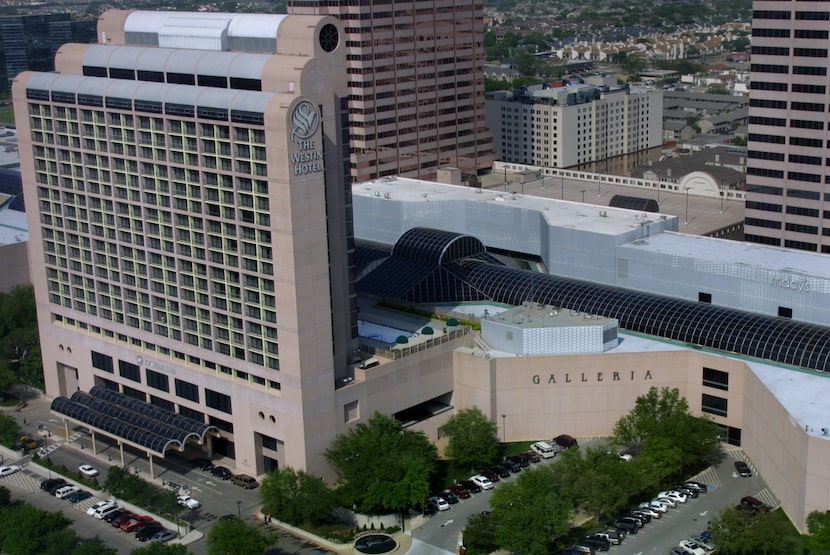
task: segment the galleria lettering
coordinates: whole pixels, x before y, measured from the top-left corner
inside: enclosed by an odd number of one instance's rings
[[[652,372],[648,370],[640,376],[640,372],[633,371],[627,372],[620,372],[616,371],[610,372],[605,372],[599,371],[595,373],[587,373],[583,372],[578,374],[564,373],[564,381],[560,373],[560,381],[557,381],[557,374],[550,374],[546,381],[547,384],[568,383],[587,383],[591,382],[595,383],[609,381],[614,382],[643,380],[653,380]],[[532,382],[537,385],[542,383],[543,377],[535,373],[532,377]]]

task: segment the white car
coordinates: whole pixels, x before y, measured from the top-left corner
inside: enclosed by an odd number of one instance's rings
[[[679,543],[679,547],[683,550],[690,555],[707,555],[707,551],[700,545],[698,543],[691,540],[684,540]]]
[[[20,471],[21,467],[16,465],[11,465],[7,466],[0,466],[0,477],[4,477],[15,473]]]
[[[680,492],[672,490],[673,491],[666,491],[660,492],[657,494],[657,498],[666,497],[674,499],[680,503],[686,503],[688,499],[688,496]]]
[[[493,489],[494,485],[489,479],[482,475],[477,475],[470,477],[470,480],[483,489],[481,490]]]
[[[80,488],[74,485],[68,485],[60,488],[55,492],[55,497],[62,499],[66,497],[70,494],[80,490]]]
[[[94,477],[99,475],[99,471],[90,465],[81,465],[78,469],[84,476],[89,477]]]
[[[654,519],[660,519],[662,516],[662,512],[659,511],[652,507],[648,506],[643,507],[641,503],[641,506],[636,509],[636,511],[646,514]]]
[[[647,509],[651,509],[655,511],[660,513],[664,513],[668,511],[669,506],[657,500],[653,500],[649,502],[644,502],[639,505],[640,508]]]
[[[187,495],[181,495],[177,497],[177,503],[190,509],[197,509],[201,506],[199,501]]]
[[[657,501],[662,503],[668,506],[668,507],[675,508],[678,504],[679,503],[676,499],[668,497],[658,497],[652,501]]]
[[[86,513],[90,516],[95,516],[96,518],[100,518],[98,515],[109,509],[118,507],[117,503],[110,501],[100,501],[87,509]]]
[[[439,511],[449,510],[451,508],[449,503],[440,497],[434,496],[429,498],[428,503],[434,507]]]

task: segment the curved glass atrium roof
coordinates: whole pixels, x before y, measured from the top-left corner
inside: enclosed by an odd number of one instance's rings
[[[482,243],[475,238],[463,239],[456,233],[431,230],[410,230],[398,242],[387,260],[378,263],[378,247],[373,245],[371,257],[356,256],[357,261],[372,259],[373,268],[361,275],[357,285],[359,292],[423,303],[464,302],[486,300],[516,305],[529,301],[617,319],[622,329],[718,350],[823,372],[830,371],[830,328],[806,323],[695,302],[511,268],[476,248],[462,249],[447,257],[436,256],[451,244],[471,246]],[[441,281],[426,279],[440,271],[446,277]],[[417,263],[417,273],[410,267]],[[398,254],[405,253],[405,260]]]
[[[57,397],[52,401],[51,410],[92,428],[119,438],[162,455],[170,446],[182,451],[188,440],[203,442],[208,431],[219,432],[217,428],[145,402],[96,385],[88,392],[76,391],[71,398]]]

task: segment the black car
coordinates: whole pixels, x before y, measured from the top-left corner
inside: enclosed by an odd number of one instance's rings
[[[652,522],[652,516],[647,513],[637,510],[633,510],[628,516],[638,518],[644,521],[644,524]]]
[[[494,473],[500,478],[507,478],[511,476],[511,473],[509,468],[498,463],[489,469]]]
[[[210,471],[214,466],[212,462],[208,459],[203,457],[198,457],[190,460],[191,465],[194,469],[206,471]]]
[[[609,524],[611,527],[616,528],[630,534],[637,534],[640,527],[637,522],[632,519],[625,519],[621,518],[614,521]]]
[[[459,502],[458,497],[454,494],[450,492],[442,492],[436,495],[450,504],[455,504]]]
[[[158,532],[164,529],[164,527],[160,522],[152,520],[141,526],[135,533],[135,537],[140,541],[148,541]]]
[[[696,498],[700,495],[697,489],[688,487],[684,484],[677,484],[670,489],[677,491],[686,495],[692,498]]]
[[[746,462],[740,460],[736,460],[734,464],[737,473],[742,477],[752,477],[752,472]]]
[[[125,515],[131,514],[129,510],[123,509],[117,509],[106,514],[103,518],[104,522],[112,523],[116,519]]]
[[[460,486],[461,485],[471,493],[480,493],[482,488],[470,480],[463,480],[459,481]]]
[[[79,490],[68,495],[66,498],[70,503],[77,503],[93,496],[91,493],[85,490]]]
[[[518,473],[522,471],[521,465],[509,459],[499,463],[499,465],[508,468],[511,473]]]
[[[523,455],[512,455],[507,457],[507,460],[519,465],[519,466],[524,468],[530,466],[530,460]]]
[[[607,529],[596,533],[591,536],[594,537],[607,540],[613,545],[620,545],[625,538],[626,534],[625,532],[617,529]]]
[[[50,479],[46,479],[41,481],[40,486],[41,490],[46,491],[51,493],[52,490],[67,485],[67,481],[62,478],[52,478]]]
[[[683,487],[689,489],[693,489],[699,493],[708,493],[708,486],[700,482],[694,481],[687,481],[683,483]]]
[[[602,537],[596,536],[589,536],[578,542],[582,545],[586,545],[592,548],[597,551],[608,551],[611,546],[611,542],[607,539]]]
[[[231,471],[225,467],[221,466],[215,466],[210,469],[210,474],[223,480],[229,480],[233,475]]]

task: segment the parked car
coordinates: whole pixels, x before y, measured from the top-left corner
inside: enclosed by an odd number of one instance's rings
[[[0,466],[0,477],[5,477],[20,471],[21,467],[17,465],[9,465],[7,466]]]
[[[742,477],[752,477],[752,472],[750,468],[746,462],[740,460],[736,460],[734,464],[737,474]]]
[[[521,454],[524,457],[530,462],[535,464],[541,462],[541,458],[538,454],[533,451],[528,451]]]
[[[552,442],[539,441],[532,444],[531,447],[532,452],[536,453],[539,457],[547,459],[555,457],[558,452],[562,450],[561,446]]]
[[[638,510],[630,511],[629,516],[632,516],[643,519],[645,523],[651,523],[653,516],[644,510]]]
[[[45,479],[40,482],[40,489],[44,491],[48,491],[55,486],[59,487],[63,485],[67,484],[66,480],[62,478],[53,478],[49,479]]]
[[[573,545],[570,549],[582,555],[595,555],[595,550],[591,547],[580,543],[580,544]]]
[[[514,461],[509,458],[499,464],[499,466],[506,468],[512,473],[518,473],[522,471],[521,465]]]
[[[701,536],[692,536],[690,539],[698,544],[704,548],[708,552],[715,551],[715,546],[711,543],[711,539],[705,539]]]
[[[451,508],[449,503],[440,497],[438,496],[433,496],[428,499],[427,504],[432,506],[439,511],[449,510]]]
[[[221,466],[214,466],[210,468],[210,474],[223,480],[227,480],[231,478],[233,474],[230,470],[225,467]]]
[[[642,509],[650,509],[656,512],[660,513],[664,513],[668,511],[669,506],[666,504],[656,500],[652,500],[652,501],[640,503],[638,507]]]
[[[162,543],[170,541],[173,539],[177,538],[177,534],[171,531],[166,529],[161,530],[156,532],[150,539],[150,541]]]
[[[478,474],[487,478],[489,481],[494,483],[500,481],[499,474],[490,469],[484,469],[480,470]]]
[[[754,497],[750,496],[746,496],[742,498],[737,506],[737,509],[742,510],[748,511],[752,513],[763,512],[769,512],[769,507],[765,503],[758,499]]]
[[[497,464],[490,468],[491,471],[497,474],[497,476],[501,479],[507,478],[511,476],[511,472],[509,467]]]
[[[553,443],[558,445],[565,449],[569,449],[573,447],[578,447],[578,441],[570,435],[565,434],[561,434],[553,439]]]
[[[77,468],[84,476],[89,477],[94,477],[99,475],[99,471],[90,465],[81,465]]]
[[[25,435],[20,437],[19,442],[22,449],[30,450],[35,449],[41,445],[39,441],[29,436]]]
[[[70,494],[81,490],[79,487],[74,485],[66,485],[55,491],[55,497],[62,499],[66,497]]]
[[[449,491],[459,499],[467,499],[471,497],[471,494],[469,490],[460,484],[455,484],[448,487]]]
[[[700,482],[694,481],[687,481],[683,483],[684,488],[697,490],[699,494],[700,493],[708,493],[708,486]]]
[[[676,508],[679,503],[677,500],[669,497],[657,497],[655,500],[664,504],[671,508]]]
[[[133,517],[121,523],[119,527],[122,531],[129,532],[133,532],[138,530],[136,529],[153,520],[152,517],[145,515],[134,515]]]
[[[589,546],[590,547],[597,551],[608,551],[612,544],[609,539],[596,536],[592,535],[587,537],[580,541],[580,544]]]
[[[633,512],[640,512],[648,515],[653,519],[658,519],[662,518],[663,513],[647,505],[644,508],[641,503],[641,506],[637,507]]]
[[[687,554],[692,555],[707,555],[707,551],[701,546],[695,542],[691,540],[684,540],[679,543],[679,547],[685,550]]]
[[[157,533],[164,530],[163,524],[154,520],[152,520],[142,524],[133,530],[135,534],[136,539],[140,541],[148,541]]]
[[[482,488],[480,486],[470,479],[471,480],[463,480],[459,481],[459,485],[463,486],[466,489],[471,493],[480,493]]]
[[[628,534],[637,534],[640,527],[635,521],[631,520],[622,519],[618,519],[611,522],[610,526],[619,530],[623,530]]]
[[[509,455],[506,459],[511,462],[518,465],[523,468],[530,466],[530,461],[522,455]]]
[[[259,483],[254,477],[244,474],[238,474],[231,477],[231,482],[245,489],[253,489],[258,487]]]
[[[201,506],[200,502],[193,498],[188,495],[181,495],[177,497],[177,503],[180,505],[192,510],[197,509]]]
[[[699,494],[698,490],[693,488],[688,488],[682,484],[678,484],[672,487],[673,490],[682,493],[688,497],[693,498],[698,498]]]
[[[91,493],[85,490],[80,490],[70,494],[65,499],[74,504],[89,498],[92,497]]]
[[[669,491],[662,491],[657,494],[658,499],[665,497],[673,499],[680,503],[686,503],[689,497],[682,493],[675,490],[671,490]]]
[[[598,537],[603,539],[607,539],[611,544],[616,545],[621,544],[624,539],[626,535],[625,531],[610,528],[593,534],[594,537]]]
[[[86,512],[87,515],[92,516],[98,511],[108,509],[112,507],[118,507],[115,503],[111,501],[99,501],[88,508]],[[43,489],[43,482],[41,486]],[[63,482],[65,483],[65,479]]]
[[[209,471],[214,467],[213,463],[209,459],[202,457],[197,457],[190,460],[191,464],[193,468],[198,470]]]
[[[131,512],[127,510],[122,508],[108,514],[103,520],[108,523],[112,524],[116,519],[121,518],[125,515],[133,516]]]
[[[100,520],[105,519],[110,513],[121,510],[118,505],[112,504],[114,505],[104,509],[100,509],[94,512],[93,515],[96,518]]]
[[[647,516],[634,513],[629,513],[620,518],[625,519],[629,519],[633,520],[637,522],[640,528],[644,527],[650,521],[650,517],[645,517]]]
[[[436,495],[445,501],[450,504],[458,504],[459,500],[453,493],[449,492],[442,492]]]
[[[124,510],[120,510],[115,512],[112,514],[118,515],[113,518],[111,518],[112,515],[108,516],[107,519],[113,527],[120,528],[122,524],[130,520],[136,515],[131,512]]]
[[[479,474],[471,477],[470,480],[471,481],[478,486],[483,490],[492,489],[494,488],[494,484],[485,475]]]

